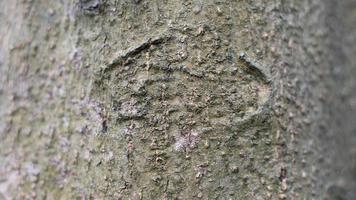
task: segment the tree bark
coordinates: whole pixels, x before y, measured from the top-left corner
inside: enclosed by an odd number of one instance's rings
[[[72,0],[65,1],[29,0],[0,1],[0,199],[266,199],[354,199],[356,173],[356,126],[353,122],[356,117],[356,79],[355,40],[356,4],[350,0],[341,1],[323,0],[239,0],[234,1],[220,0],[149,1],[145,0]]]

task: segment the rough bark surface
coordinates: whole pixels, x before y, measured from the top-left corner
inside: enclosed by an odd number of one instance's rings
[[[234,1],[220,0],[175,0],[68,0],[64,1],[32,0],[0,1],[0,199],[266,199],[353,199],[356,175],[356,141],[355,132],[356,88],[355,36],[356,6],[352,0],[339,1],[307,0],[239,0]]]

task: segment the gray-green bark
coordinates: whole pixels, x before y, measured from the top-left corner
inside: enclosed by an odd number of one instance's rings
[[[0,1],[0,199],[310,199],[351,199],[354,188],[356,155],[355,127],[352,123],[356,111],[355,82],[353,77],[356,73],[353,44],[355,31],[352,27],[356,6],[352,1],[294,0],[248,1],[209,0],[203,1],[181,0],[65,0],[59,1],[37,0]]]

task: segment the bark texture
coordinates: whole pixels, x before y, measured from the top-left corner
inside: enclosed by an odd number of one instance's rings
[[[356,5],[352,0],[338,1],[326,0],[236,0],[232,1],[224,0],[63,0],[59,1],[37,0],[0,1],[0,199],[257,199],[353,199],[356,191],[356,127],[353,122],[356,118],[356,76],[355,41]]]

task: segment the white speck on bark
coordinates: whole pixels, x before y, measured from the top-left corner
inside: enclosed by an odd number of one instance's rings
[[[182,151],[188,149],[186,148],[191,149],[195,148],[200,140],[200,138],[199,133],[193,131],[185,135],[181,135],[176,137],[176,141],[174,145],[174,149],[177,151]]]

